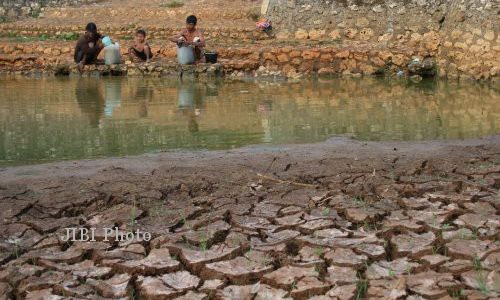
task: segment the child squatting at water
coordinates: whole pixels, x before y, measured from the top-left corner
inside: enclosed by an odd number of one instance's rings
[[[81,72],[85,65],[91,64],[95,64],[97,62],[97,58],[99,54],[103,48],[102,40],[103,36],[98,32],[97,27],[95,23],[88,23],[85,29],[85,32],[80,38],[77,42],[74,53],[74,61],[78,64],[78,68]]]
[[[204,57],[203,53],[203,49],[205,46],[205,40],[201,32],[197,27],[197,17],[193,15],[189,15],[186,20],[186,28],[182,29],[179,34],[170,38],[170,41],[175,43],[179,46],[192,46],[194,49],[194,53],[196,61],[201,61]]]
[[[135,60],[150,62],[148,61],[152,58],[152,54],[151,49],[149,45],[146,40],[146,34],[145,30],[141,29],[137,30],[134,44],[129,50],[129,56]]]

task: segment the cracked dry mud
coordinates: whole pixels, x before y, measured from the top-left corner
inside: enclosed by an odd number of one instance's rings
[[[500,176],[500,136],[465,142],[372,142],[366,143],[345,139],[335,139],[320,144],[285,146],[270,149],[250,148],[232,151],[189,153],[167,153],[125,158],[0,169],[0,299],[345,299],[365,298],[374,299],[484,299],[498,297],[500,290],[499,198]],[[95,228],[95,242],[63,242],[66,227]],[[139,230],[151,233],[152,239],[137,238],[127,241],[106,240],[105,229],[111,227],[118,234]]]

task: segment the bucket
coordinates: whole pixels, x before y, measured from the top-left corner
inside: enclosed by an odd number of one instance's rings
[[[211,63],[213,64],[217,63],[218,55],[216,52],[206,52],[205,55],[205,59],[207,63]]]
[[[177,50],[177,55],[178,63],[182,65],[191,64],[195,63],[194,49],[190,47],[183,46],[179,47],[178,45]]]
[[[121,60],[120,47],[118,43],[116,43],[108,46],[104,48],[104,52],[105,62],[106,65],[119,64],[121,63]]]

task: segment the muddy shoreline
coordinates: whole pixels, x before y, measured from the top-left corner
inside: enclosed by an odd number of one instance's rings
[[[499,295],[499,239],[500,135],[480,139],[461,141],[396,142],[363,142],[340,136],[321,143],[270,147],[254,146],[229,151],[156,153],[130,157],[60,162],[40,165],[0,168],[0,298],[73,297],[87,299],[109,298],[148,299],[270,299],[309,299],[353,299],[358,296],[380,298],[420,297],[437,299],[447,296],[482,299]],[[117,228],[115,234],[139,230],[151,233],[151,242],[138,238],[128,241],[104,240],[106,228]],[[74,241],[64,242],[65,228],[95,228],[97,242]]]
[[[163,165],[176,166],[200,166],[200,171],[204,168],[223,168],[227,167],[233,168],[243,161],[251,161],[258,166],[260,161],[265,164],[267,159],[290,160],[305,163],[309,161],[318,161],[326,157],[337,158],[341,157],[367,161],[369,156],[389,156],[393,157],[406,156],[424,157],[445,155],[451,152],[459,152],[458,156],[463,155],[465,159],[470,153],[460,152],[460,148],[475,147],[487,145],[500,150],[500,135],[476,139],[460,140],[402,141],[384,141],[378,142],[357,140],[346,136],[333,137],[323,142],[309,144],[267,145],[251,145],[232,150],[201,151],[182,150],[117,157],[89,159],[74,160],[17,166],[0,167],[0,183],[8,183],[12,181],[71,176],[76,177],[91,176],[106,168],[122,168],[138,174],[149,174]]]

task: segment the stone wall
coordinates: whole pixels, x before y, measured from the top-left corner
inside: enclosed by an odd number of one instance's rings
[[[428,51],[428,55],[436,58],[442,75],[450,77],[471,76],[477,79],[487,79],[498,76],[500,69],[500,39],[499,35],[500,21],[499,16],[500,2],[496,0],[330,0],[264,0],[261,11],[272,19],[278,39],[289,39],[328,40],[351,46],[369,45],[370,47],[395,48],[407,48]]]
[[[2,22],[16,19],[20,17],[29,16],[38,16],[43,10],[43,8],[53,6],[59,6],[78,5],[92,3],[99,1],[97,0],[0,0],[0,22]]]

